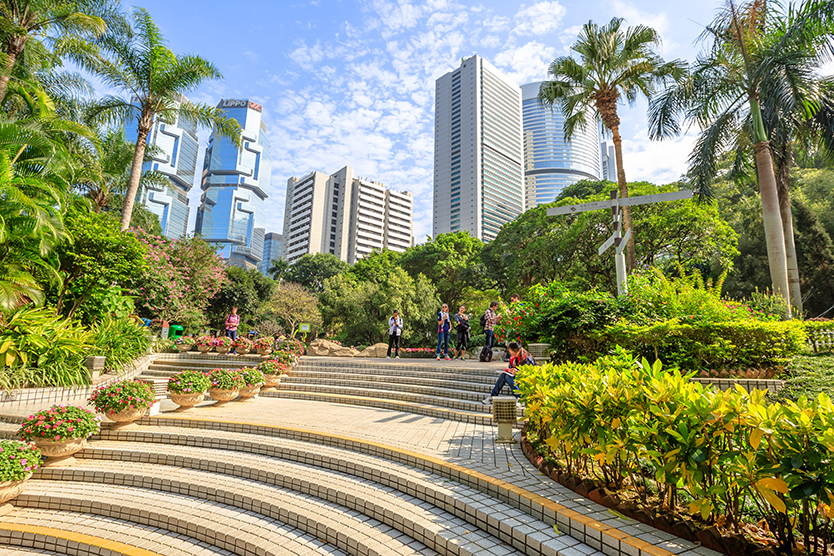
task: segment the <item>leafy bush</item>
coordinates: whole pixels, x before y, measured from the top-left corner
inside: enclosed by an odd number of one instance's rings
[[[273,349],[275,341],[272,337],[268,336],[264,336],[259,338],[255,340],[254,345],[255,349]]]
[[[264,374],[276,375],[286,373],[292,365],[273,358],[259,363],[256,367],[257,370]],[[282,354],[289,355],[287,352],[279,351],[274,354]]]
[[[195,346],[195,340],[192,336],[185,335],[176,339],[174,342],[177,346],[182,345]]]
[[[210,385],[210,381],[207,375],[198,371],[188,370],[184,370],[170,377],[168,381],[168,391],[175,394],[186,394],[199,393],[207,391]]]
[[[278,349],[271,354],[270,358],[277,361],[281,364],[287,367],[287,369],[291,368],[296,362],[296,356],[290,352]]]
[[[805,321],[805,328],[809,341],[812,345],[815,352],[824,351],[827,349],[834,350],[834,321],[825,319],[821,320]]]
[[[124,318],[118,319],[110,317],[106,317],[96,322],[91,329],[94,347],[91,354],[106,356],[105,369],[119,372],[123,371],[125,366],[137,358],[148,353],[152,341],[145,328],[138,326],[131,318]]]
[[[250,367],[246,368],[241,368],[238,372],[247,387],[257,386],[263,384],[265,379],[263,373],[258,369],[254,367]]]
[[[25,479],[38,468],[41,457],[40,451],[33,445],[14,440],[0,440],[0,475],[0,482],[15,481],[19,481]]]
[[[21,425],[18,434],[23,440],[50,439],[57,441],[66,440],[74,438],[86,438],[100,431],[100,419],[92,412],[77,406],[55,405],[48,409],[45,409],[27,417]]]
[[[156,338],[151,340],[152,344],[151,348],[154,353],[162,353],[168,351],[174,350],[174,348],[177,344],[173,341],[169,339],[165,338]]]
[[[486,343],[486,338],[485,334],[479,334],[471,337],[469,344],[471,346],[484,346]]]
[[[207,335],[202,336],[198,337],[194,340],[194,345],[201,347],[213,347],[215,344],[214,338]]]
[[[244,379],[237,371],[233,371],[218,368],[211,371],[208,375],[210,383],[209,388],[225,390],[237,390],[245,386],[246,386]]]
[[[226,336],[223,336],[215,338],[214,343],[215,346],[231,348],[234,343],[230,337]]]
[[[764,519],[781,546],[780,552],[791,553],[795,545],[794,537],[801,532],[807,547],[827,538],[834,487],[834,403],[823,393],[815,400],[800,398],[797,402],[765,403],[765,391],[746,392],[740,387],[725,392],[688,381],[689,376],[662,371],[659,360],[652,366],[644,359],[640,364],[623,350],[594,362],[521,367],[516,380],[527,408],[529,426],[545,444],[540,447],[570,473],[593,479],[607,488],[624,489],[644,504],[679,510],[684,508],[706,522],[738,531],[743,523]]]
[[[304,355],[305,349],[304,344],[300,341],[294,338],[287,338],[283,339],[280,339],[275,342],[276,349],[282,351],[288,352],[299,358]]]
[[[120,412],[126,409],[136,409],[149,408],[154,400],[154,392],[150,384],[137,380],[115,381],[107,385],[97,388],[88,399],[88,404],[94,406],[97,411],[109,415]]]

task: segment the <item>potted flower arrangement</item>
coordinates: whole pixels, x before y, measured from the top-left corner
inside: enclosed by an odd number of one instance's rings
[[[206,353],[210,351],[215,346],[214,340],[211,336],[206,335],[195,338],[194,342],[197,347],[198,351],[202,353]]]
[[[264,376],[261,371],[254,367],[246,367],[239,370],[238,373],[245,383],[245,386],[240,389],[240,396],[243,401],[253,401],[253,399],[260,391],[261,387],[264,383]]]
[[[39,466],[41,455],[39,449],[32,444],[22,442],[15,440],[0,440],[0,479],[0,505],[20,495],[32,474]]]
[[[258,354],[263,355],[267,355],[273,352],[274,344],[274,338],[270,336],[259,337],[256,341],[255,339],[254,345],[257,350]]]
[[[217,401],[216,406],[220,406],[238,397],[240,389],[246,386],[244,379],[237,371],[217,368],[211,371],[208,375],[209,383],[209,393],[212,399]]]
[[[214,339],[214,343],[216,351],[221,354],[227,354],[231,349],[233,345],[233,342],[231,338],[227,336],[222,336]]]
[[[254,348],[254,343],[246,337],[239,337],[234,343],[235,352],[240,355],[244,355],[250,353]]]
[[[39,411],[27,417],[22,423],[18,433],[22,439],[33,442],[47,459],[44,466],[50,466],[62,464],[66,465],[75,463],[74,454],[83,449],[86,445],[88,437],[99,432],[100,428],[100,418],[90,411],[80,407],[63,405],[55,405],[49,408]]]
[[[170,377],[168,381],[168,391],[173,402],[180,406],[176,411],[180,412],[189,410],[202,401],[206,392],[210,385],[210,381],[207,375],[198,371],[188,370],[184,370]]]
[[[117,423],[110,428],[116,430],[137,427],[133,422],[143,416],[154,401],[154,392],[150,384],[137,380],[124,380],[111,383],[96,389],[88,399],[88,404],[93,405],[98,412],[102,412],[110,419]]]
[[[289,360],[292,356],[287,352],[281,351],[276,351],[272,358],[261,362],[256,368],[264,375],[264,390],[273,389],[279,384],[281,375],[286,374],[292,364]]]
[[[176,349],[180,352],[186,352],[190,350],[194,346],[195,342],[194,338],[190,336],[182,336],[174,340]]]
[[[305,354],[305,348],[302,342],[294,338],[285,338],[287,339],[282,339],[276,342],[276,349],[290,353],[294,359],[291,365],[296,365],[301,356]]]

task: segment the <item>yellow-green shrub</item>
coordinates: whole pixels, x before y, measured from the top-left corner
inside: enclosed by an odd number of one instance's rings
[[[740,388],[723,392],[690,382],[687,376],[662,371],[660,363],[639,362],[623,350],[592,362],[522,368],[517,376],[517,384],[526,403],[530,426],[547,445],[553,457],[574,474],[590,475],[610,486],[631,490],[646,502],[651,493],[658,493],[660,505],[681,506],[711,522],[719,519],[734,529],[746,518],[745,508],[755,507],[758,516],[763,516],[784,549],[793,546],[795,532],[805,537],[805,547],[826,536],[834,513],[830,508],[834,491],[834,406],[827,396],[782,405],[764,403],[764,391],[747,392]]]

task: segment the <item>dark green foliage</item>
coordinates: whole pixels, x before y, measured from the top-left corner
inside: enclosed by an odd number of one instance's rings
[[[151,341],[147,328],[138,325],[134,319],[128,318],[114,318],[106,316],[95,323],[91,328],[94,347],[90,355],[102,355],[106,357],[105,368],[108,371],[122,372],[126,366],[139,357],[148,353]]]
[[[316,293],[324,292],[324,284],[327,279],[347,271],[350,266],[330,253],[318,253],[314,255],[307,254],[296,261],[284,274],[284,280],[299,284]]]
[[[239,267],[229,266],[225,270],[227,280],[211,300],[208,310],[209,320],[214,327],[221,328],[226,317],[233,307],[237,307],[242,321],[253,319],[261,306],[268,300],[275,286],[275,281],[265,276],[255,269],[245,270]]]

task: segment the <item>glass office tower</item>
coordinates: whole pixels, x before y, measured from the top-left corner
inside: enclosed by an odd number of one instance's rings
[[[537,98],[541,82],[522,85],[523,136],[524,140],[524,165],[526,200],[526,208],[530,209],[542,204],[552,202],[563,188],[583,179],[599,180],[601,175],[600,139],[598,126],[595,121],[590,121],[584,130],[576,129],[570,142],[564,140],[564,117],[559,107],[547,108],[540,104]]]
[[[280,259],[282,254],[282,242],[283,236],[279,233],[270,232],[270,233],[265,234],[262,259],[258,266],[259,270],[264,274],[267,275],[272,265],[272,261]]]
[[[203,191],[196,221],[196,230],[206,241],[217,244],[220,248],[220,254],[231,264],[246,268],[256,268],[263,258],[265,226],[264,201],[268,196],[271,168],[270,146],[262,116],[262,106],[249,100],[223,99],[217,106],[238,121],[242,129],[242,145],[239,149],[228,139],[220,136],[216,130],[212,133],[206,151],[201,186]]]
[[[155,145],[158,150],[143,167],[143,171],[154,170],[166,176],[170,183],[170,187],[142,187],[139,192],[137,201],[159,217],[163,234],[171,239],[186,235],[190,209],[187,197],[194,181],[198,150],[197,127],[195,123],[180,117],[175,123],[166,123],[156,120],[147,138],[148,145]],[[128,141],[136,142],[138,134],[137,126],[133,124],[125,127],[125,136]]]

